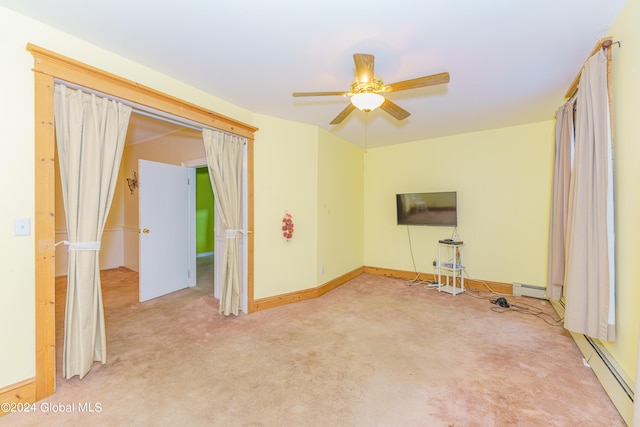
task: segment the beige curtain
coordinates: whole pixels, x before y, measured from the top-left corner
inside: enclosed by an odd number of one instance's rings
[[[574,164],[570,185],[568,222],[566,248],[567,252],[565,279],[566,294],[565,328],[604,341],[613,341],[615,337],[614,277],[613,190],[611,163],[611,146],[607,82],[607,62],[605,52],[599,51],[588,60],[582,72],[577,92]]]
[[[68,378],[78,375],[81,379],[88,373],[94,361],[106,362],[106,339],[100,278],[99,257],[100,242],[108,212],[113,198],[130,115],[131,107],[60,85],[56,85],[54,99],[55,125],[63,196],[69,240],[68,276],[64,334],[63,375]]]
[[[211,182],[217,204],[217,214],[220,215],[225,232],[226,243],[223,255],[222,270],[221,298],[219,312],[225,315],[233,314],[238,315],[241,302],[241,276],[242,260],[240,250],[240,239],[242,235],[242,180],[243,148],[246,142],[246,138],[210,129],[203,129],[203,137]]]
[[[571,150],[573,143],[573,99],[558,109],[556,113],[553,184],[551,204],[549,237],[547,295],[551,299],[560,299],[563,295],[563,290],[565,270],[565,233],[567,220],[568,206],[569,186],[571,171]]]

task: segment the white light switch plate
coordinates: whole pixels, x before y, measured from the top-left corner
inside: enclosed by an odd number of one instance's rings
[[[14,235],[17,236],[26,236],[30,235],[30,219],[28,218],[18,218],[14,219]]]

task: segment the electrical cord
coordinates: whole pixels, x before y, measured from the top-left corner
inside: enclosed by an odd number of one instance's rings
[[[462,270],[464,275],[465,275],[468,282],[474,282],[479,283],[485,286],[489,292],[495,295],[502,296],[514,296],[511,294],[507,294],[498,292],[491,288],[487,282],[481,280],[475,279],[471,279],[466,269],[466,267],[462,266]],[[457,285],[459,280],[462,280],[458,277],[455,284]],[[448,261],[453,262],[453,259]],[[473,298],[473,295],[469,295],[472,296]],[[466,288],[465,291],[467,290]],[[482,298],[485,299],[487,298]]]
[[[491,298],[491,296],[480,296],[480,292],[479,290],[471,289],[465,289],[465,292],[462,294],[473,298],[479,299],[490,300]],[[473,292],[477,292],[479,294],[477,295],[473,295],[472,291]]]
[[[562,326],[563,318],[557,319],[552,315],[530,305],[525,303],[509,303],[505,306],[500,306],[498,300],[505,298],[492,299],[490,295],[485,297],[481,296],[479,290],[475,291],[479,294],[474,296],[471,289],[466,289],[462,295],[466,295],[473,298],[489,300],[493,304],[499,305],[495,307],[491,307],[491,311],[498,313],[515,312],[522,314],[535,316],[541,319],[546,323],[552,326]],[[439,286],[434,281],[430,282],[420,279],[421,272],[417,272],[409,228],[407,225],[407,232],[411,257],[416,277],[413,279],[405,281],[406,285],[413,286],[423,284],[425,289],[435,289]],[[489,284],[485,281],[470,278],[466,268],[462,265],[462,270],[468,281],[483,284],[491,294],[503,297],[513,297],[513,295],[498,292],[491,288]],[[455,287],[462,278],[456,278]],[[452,234],[452,239],[455,234],[457,227],[455,227]],[[435,265],[432,273],[435,278]],[[455,263],[455,256],[450,262]]]
[[[491,295],[485,297],[481,296],[479,290],[477,296],[472,294],[468,289],[463,294],[473,298],[489,300],[493,304],[499,305],[495,307],[491,307],[491,311],[499,313],[511,312],[515,312],[528,315],[532,315],[541,319],[551,326],[561,326],[564,320],[563,318],[557,319],[552,315],[542,310],[525,303],[509,303],[504,307],[500,306],[499,303],[500,298],[493,299]],[[513,297],[513,295],[496,292],[486,282],[475,279],[470,279],[465,268],[463,268],[464,274],[466,274],[468,281],[472,281],[484,284],[491,294],[506,297],[506,296]],[[549,317],[551,321],[547,320]]]
[[[500,296],[514,296],[511,294],[507,294],[498,292],[491,288],[487,282],[481,280],[475,279],[471,279],[468,274],[465,267],[463,265],[463,274],[465,274],[469,282],[474,282],[482,284],[487,288],[490,293]]]
[[[554,316],[528,304],[520,302],[519,303],[509,302],[507,307],[503,307],[499,305],[499,298],[493,298],[492,295],[485,296],[481,296],[479,290],[467,290],[462,294],[473,298],[487,300],[493,304],[497,304],[495,307],[491,307],[491,311],[502,314],[508,312],[516,312],[521,314],[532,315],[541,319],[551,326],[561,326],[564,319],[563,318],[557,319]],[[472,291],[476,291],[479,295],[473,295]],[[514,297],[513,295],[499,294],[497,295],[502,295]],[[551,321],[547,320],[549,317]]]
[[[421,273],[418,273],[416,277],[413,279],[406,280],[405,283],[409,286],[414,286],[422,284],[427,283],[427,281],[422,279],[419,279]],[[426,288],[429,285],[425,285]]]
[[[416,272],[416,277],[413,279],[407,280],[405,283],[410,286],[414,286],[422,284],[428,282],[420,278],[421,273],[417,271],[417,269],[413,252],[412,247],[412,243],[409,228],[409,226],[406,226],[409,244],[410,253],[414,270],[415,274]]]
[[[508,307],[492,307],[491,310],[497,313],[516,312],[522,314],[531,315],[537,317],[541,319],[546,323],[552,326],[562,326],[563,318],[556,319],[553,315],[547,313],[542,310],[525,303],[510,303]],[[546,319],[551,318],[551,322]]]
[[[438,282],[435,281],[436,275],[436,271],[435,260],[434,263],[432,267],[432,276],[433,280],[429,281],[425,281],[427,282],[424,286],[425,289],[437,289],[438,285]]]

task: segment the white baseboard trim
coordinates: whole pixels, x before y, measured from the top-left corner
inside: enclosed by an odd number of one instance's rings
[[[614,359],[600,341],[578,333],[570,332],[576,344],[584,356],[584,360],[591,368],[603,387],[605,391],[622,417],[629,426],[633,425],[634,411],[634,394],[635,384],[622,370]],[[564,302],[556,300],[549,300],[552,305],[561,318],[564,318]]]
[[[211,256],[214,256],[214,252],[202,252],[204,253],[200,253],[196,254],[196,258]]]

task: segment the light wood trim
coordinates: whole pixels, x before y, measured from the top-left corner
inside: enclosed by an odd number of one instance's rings
[[[469,279],[465,278],[465,288],[468,289],[482,291],[492,291],[503,294],[512,295],[513,293],[513,288],[512,284],[490,281],[474,279]],[[365,273],[408,280],[412,280],[416,279],[416,273],[409,271],[391,269],[366,266],[364,270]],[[437,275],[430,273],[419,273],[418,280],[433,281],[437,281]]]
[[[53,100],[55,78],[61,80],[180,117],[214,128],[248,138],[248,155],[249,229],[253,232],[253,158],[254,134],[258,129],[254,127],[186,102],[163,93],[28,43],[27,49],[34,56],[35,106],[35,219],[35,261],[36,359],[35,399],[40,400],[55,393],[55,251],[53,245],[55,234],[55,183],[54,160],[55,142]],[[248,266],[248,306],[253,307],[254,250],[253,233],[248,238],[249,261]]]
[[[248,233],[247,238],[248,251],[247,260],[248,265],[252,267],[247,269],[247,309],[249,314],[253,311],[254,301],[254,271],[253,267],[254,263],[254,180],[254,139],[249,139],[247,144],[247,198],[248,208],[247,229]]]
[[[318,287],[304,290],[262,298],[254,301],[252,312],[254,312],[277,307],[301,301],[313,299],[318,297]]]
[[[408,271],[392,269],[375,267],[371,266],[364,266],[364,273],[395,278],[411,280],[416,278],[416,273]],[[420,274],[419,278],[425,280],[433,280],[433,275],[429,274],[421,273]]]
[[[306,300],[317,298],[357,277],[362,274],[367,274],[411,280],[416,278],[416,273],[408,271],[374,267],[368,266],[362,266],[326,283],[317,287],[289,293],[263,298],[256,300],[251,311],[258,311],[285,305]],[[465,279],[465,288],[474,290],[485,291],[489,291],[488,285],[492,291],[502,294],[513,295],[513,286],[507,283],[488,281],[483,281],[472,279]],[[427,273],[420,273],[420,279],[430,281],[435,280],[435,275]]]
[[[285,305],[306,300],[317,298],[338,287],[341,286],[364,272],[364,267],[360,267],[317,287],[278,295],[259,299],[254,302],[252,311],[258,311]]]
[[[31,378],[9,386],[0,388],[0,404],[5,403],[32,403],[36,401],[36,390],[35,379]],[[0,410],[0,417],[7,414],[7,413]]]
[[[364,267],[361,267],[340,276],[318,287],[318,296],[321,296],[343,285],[349,281],[355,278],[364,273]]]
[[[204,125],[252,139],[257,128],[171,96],[150,88],[45,49],[28,43],[27,49],[35,58],[34,71],[52,76],[59,79],[158,110],[194,121]]]
[[[565,99],[571,98],[577,91],[582,71],[584,68],[584,63],[580,70],[573,80],[571,84],[565,94]],[[613,37],[607,37],[599,40],[594,47],[589,55],[588,54],[587,60],[601,49],[603,48],[603,43],[608,40],[611,41]],[[610,53],[610,48],[612,45],[605,49],[608,51],[607,57],[610,63],[611,58]]]
[[[53,114],[53,77],[36,73],[35,78],[35,177],[35,289],[36,306],[35,314],[36,328],[36,397],[38,401],[55,393],[55,222],[54,218],[55,208],[55,169],[54,160],[55,154]]]
[[[465,279],[465,288],[472,290],[491,292],[492,291],[497,293],[509,295],[513,295],[513,285],[511,284],[500,282],[496,282],[484,280],[472,279]]]

